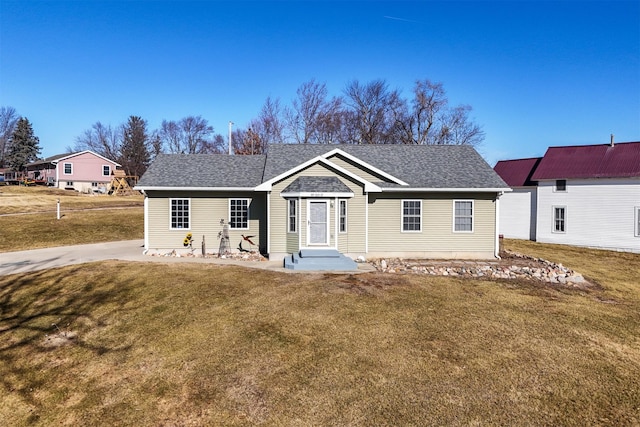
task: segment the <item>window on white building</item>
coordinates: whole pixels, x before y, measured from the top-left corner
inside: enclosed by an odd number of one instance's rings
[[[562,206],[553,206],[553,232],[558,233],[566,233],[566,207]]]

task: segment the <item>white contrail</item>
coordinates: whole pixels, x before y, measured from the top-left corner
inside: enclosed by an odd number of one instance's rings
[[[406,22],[418,23],[418,21],[411,20],[397,17],[389,16],[382,16],[386,19],[389,19],[394,20]]]

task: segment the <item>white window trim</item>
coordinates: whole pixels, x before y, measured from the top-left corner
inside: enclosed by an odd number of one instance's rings
[[[634,236],[636,237],[640,237],[640,206],[635,206],[634,209],[634,227],[635,231]]]
[[[294,234],[298,233],[299,211],[298,204],[299,206],[298,199],[287,199],[287,233],[291,233]],[[293,203],[295,207],[294,218],[294,230],[291,229],[291,203]]]
[[[73,175],[73,163],[68,162],[64,162],[66,163],[63,163],[63,174],[66,175]],[[68,174],[66,171],[66,165],[69,165],[70,167],[70,171]]]
[[[423,228],[423,201],[420,199],[402,199],[400,205],[400,229],[401,233],[421,233]],[[418,202],[420,206],[420,228],[417,230],[404,230],[404,202]]]
[[[102,165],[102,176],[110,176],[111,174],[111,166],[109,165]],[[108,168],[109,168],[109,172],[107,174],[103,173],[105,172],[105,167]]]
[[[452,229],[453,233],[463,233],[469,234],[474,233],[475,229],[475,204],[473,199],[454,199],[452,204],[453,208],[453,213]],[[471,202],[471,230],[456,230],[456,202]]]
[[[332,202],[328,199],[321,199],[311,198],[307,199],[306,208],[307,223],[306,230],[306,243],[307,247],[315,248],[316,247],[331,247],[331,239],[332,237],[330,229],[331,219],[331,213],[330,208]],[[326,206],[325,213],[326,211],[326,224],[325,228],[326,241],[321,243],[311,243],[311,236],[310,217],[311,207],[310,207],[312,203],[324,203]],[[334,242],[337,242],[337,238]]]
[[[191,230],[192,220],[191,222],[191,217],[192,207],[191,198],[169,198],[169,229],[172,230]],[[173,209],[172,211],[173,206],[172,201],[175,200],[187,200],[188,202],[189,207],[188,212],[188,217],[189,227],[185,228],[174,228],[172,225],[172,217]]]
[[[229,230],[249,230],[250,228],[250,209],[251,199],[249,198],[229,198],[228,203],[228,218]],[[243,200],[247,202],[247,227],[234,227],[232,226],[231,217],[231,204],[232,200],[241,201]]]
[[[348,207],[347,200],[345,199],[340,199],[342,200],[338,200],[338,233],[341,234],[346,234],[348,231]],[[345,211],[344,216],[344,230],[341,230],[341,223],[340,223],[342,218],[341,211],[341,206],[344,202]]]
[[[555,205],[553,206],[552,207],[552,223],[551,232],[554,234],[566,234],[567,230],[568,218],[568,213],[567,206],[563,205]],[[556,218],[555,213],[557,208],[558,209],[560,208],[564,209],[564,219],[563,217],[564,225],[564,231],[557,231],[556,228]]]

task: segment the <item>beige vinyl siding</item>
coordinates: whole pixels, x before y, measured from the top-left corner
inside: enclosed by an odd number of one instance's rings
[[[286,240],[285,244],[287,253],[292,253],[296,252],[300,249],[299,244],[299,238],[302,226],[301,217],[301,207],[302,201],[298,198],[294,198],[296,201],[297,210],[296,215],[296,232],[289,232],[288,223],[289,217],[289,213],[288,200],[290,199],[285,200],[286,212],[285,224],[284,224],[286,235]],[[273,220],[273,214],[272,216],[272,222]]]
[[[148,191],[148,236],[149,249],[155,250],[174,249],[183,249],[182,241],[188,232],[193,234],[194,248],[200,249],[204,235],[208,253],[217,253],[220,245],[218,234],[222,229],[221,220],[227,223],[229,219],[229,198],[241,198],[250,199],[249,210],[249,230],[239,230],[229,229],[230,245],[231,250],[237,250],[243,234],[254,236],[251,240],[262,248],[266,233],[264,214],[266,210],[266,202],[264,194],[251,192],[237,193],[187,192],[162,192]],[[181,229],[175,230],[170,228],[170,198],[190,199],[190,229]],[[243,243],[243,249],[250,249],[249,243]],[[259,249],[254,246],[254,250]]]
[[[454,257],[464,254],[493,254],[495,246],[495,209],[494,194],[471,194],[408,193],[404,194],[371,194],[369,208],[369,253],[393,252],[412,253],[423,256],[433,253],[440,257],[447,253]],[[474,200],[473,232],[453,232],[454,208],[454,200]],[[421,232],[402,232],[402,200],[422,200]]]
[[[335,247],[337,238],[337,247],[341,252],[350,253],[364,253],[365,247],[365,206],[366,202],[362,184],[355,182],[349,177],[341,175],[321,164],[315,164],[274,184],[272,188],[271,199],[270,229],[271,241],[270,249],[272,253],[291,253],[299,250],[297,233],[294,242],[293,233],[287,233],[287,200],[280,196],[281,192],[285,188],[299,176],[337,176],[354,193],[354,197],[347,198],[348,220],[348,226],[347,233],[336,233],[337,200],[330,194],[319,198],[329,201],[329,214],[330,226],[329,247]],[[302,198],[299,203],[300,225],[298,232],[301,233],[301,247],[307,247],[307,204],[308,198]]]

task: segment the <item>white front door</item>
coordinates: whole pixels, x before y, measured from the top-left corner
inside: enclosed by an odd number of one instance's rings
[[[328,214],[329,212],[327,200],[309,200],[308,207],[308,222],[307,237],[309,245],[328,245],[329,227]]]

